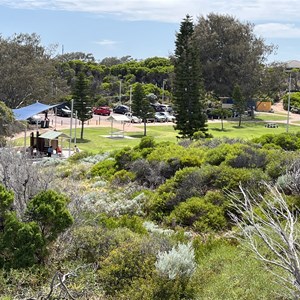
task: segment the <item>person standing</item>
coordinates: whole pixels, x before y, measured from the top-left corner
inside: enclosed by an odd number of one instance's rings
[[[79,147],[78,149],[77,145],[74,145],[74,153],[76,153],[80,152]]]
[[[48,157],[51,157],[53,153],[53,149],[51,145],[50,145],[47,150],[47,153]]]

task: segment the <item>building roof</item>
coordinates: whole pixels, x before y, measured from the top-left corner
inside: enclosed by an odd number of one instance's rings
[[[29,118],[46,110],[48,110],[60,104],[50,105],[46,105],[41,103],[37,101],[37,102],[27,106],[21,108],[15,109],[12,110],[16,119],[17,120],[22,121],[20,120],[25,120]]]
[[[39,138],[42,138],[52,140],[57,139],[59,137],[71,138],[68,135],[62,132],[54,131],[48,131],[44,133],[39,136]]]
[[[294,69],[298,68],[299,70],[300,66],[300,61],[296,60],[289,60],[291,61],[287,61],[285,64],[286,69],[292,69],[296,68]]]
[[[113,121],[126,122],[130,122],[130,120],[127,116],[120,114],[114,114],[116,115],[112,115],[108,118],[106,119]]]

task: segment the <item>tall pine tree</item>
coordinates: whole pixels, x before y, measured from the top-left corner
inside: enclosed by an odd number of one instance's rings
[[[145,137],[147,132],[146,129],[147,118],[154,117],[154,111],[150,104],[150,100],[147,98],[142,84],[138,82],[135,86],[133,91],[132,104],[131,109],[132,107],[132,113],[143,120],[144,126],[144,135]]]
[[[202,81],[202,74],[200,62],[197,49],[195,45],[194,35],[194,26],[191,18],[188,14],[181,24],[179,33],[176,36],[175,62],[174,69],[175,74],[174,87],[174,103],[176,114],[176,121],[175,130],[179,130],[179,138],[193,138],[193,133],[201,131],[205,137],[207,129],[206,126],[207,117],[204,111],[205,94]]]
[[[73,92],[74,106],[74,111],[77,111],[77,116],[78,118],[81,122],[81,139],[83,139],[84,125],[86,121],[92,118],[91,107],[91,102],[89,94],[90,92],[89,83],[85,75],[81,72],[77,76]]]

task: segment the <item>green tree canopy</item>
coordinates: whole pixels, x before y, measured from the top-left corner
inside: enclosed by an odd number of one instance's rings
[[[137,116],[143,120],[144,124],[144,136],[146,136],[146,128],[147,118],[152,117],[153,117],[154,111],[152,107],[150,106],[150,102],[149,98],[147,98],[142,84],[141,83],[137,83],[134,87],[133,91],[132,100],[132,106],[131,106],[133,114]]]
[[[84,126],[85,122],[91,118],[92,117],[91,110],[91,102],[89,94],[89,82],[84,73],[82,71],[77,77],[74,87],[73,91],[74,107],[74,112],[77,111],[77,116],[78,118],[81,122],[81,139],[83,139]]]
[[[200,17],[195,28],[195,37],[197,41],[197,47],[200,54],[200,60],[202,64],[204,81],[205,87],[207,91],[213,91],[217,96],[228,97],[232,96],[232,92],[235,84],[239,84],[241,91],[246,98],[251,98],[255,93],[258,87],[261,76],[261,65],[269,54],[273,51],[273,47],[265,45],[264,40],[255,36],[253,32],[254,26],[249,23],[243,23],[231,16],[211,13],[206,17]]]
[[[35,34],[16,34],[7,38],[0,37],[0,98],[5,102],[8,107],[13,108],[27,104],[29,104],[38,99],[43,99],[43,102],[49,102],[59,98],[67,94],[69,90],[64,81],[59,75],[56,68],[56,62],[51,57],[51,51],[41,45],[41,41],[39,36]]]
[[[195,46],[194,33],[194,26],[190,16],[187,16],[181,23],[180,30],[177,34],[175,56],[175,63],[174,70],[175,74],[174,87],[174,100],[176,115],[176,122],[175,129],[179,131],[179,136],[183,138],[188,138],[192,139],[194,133],[199,131],[206,132],[206,115],[203,110],[204,108],[204,92],[202,82],[202,73],[198,52]]]

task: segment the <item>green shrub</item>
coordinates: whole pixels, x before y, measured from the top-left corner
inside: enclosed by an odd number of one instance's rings
[[[117,169],[116,168],[116,162],[112,159],[106,159],[106,160],[99,162],[92,167],[90,171],[91,175],[94,177],[98,176],[102,177],[106,179],[110,179],[113,176]]]
[[[74,163],[80,161],[82,159],[90,156],[93,155],[92,153],[84,151],[80,151],[82,152],[77,152],[71,155],[68,159],[69,162]]]
[[[123,215],[119,217],[109,217],[103,214],[98,217],[98,224],[100,224],[106,228],[109,229],[115,229],[120,227],[124,227],[129,229],[134,232],[142,234],[146,234],[147,232],[143,225],[143,221],[140,217],[136,216],[133,216]]]
[[[214,181],[212,182],[211,187],[214,187],[218,189],[225,190],[238,190],[240,184],[245,188],[258,192],[264,190],[264,188],[261,184],[262,181],[268,181],[268,176],[260,169],[233,168],[225,165],[218,166],[218,170],[215,170],[217,175]]]
[[[59,234],[73,224],[73,218],[67,209],[67,205],[70,200],[65,196],[56,192],[51,190],[47,190],[39,193],[28,203],[26,214],[28,219],[37,223],[38,224],[43,235],[44,240],[48,242],[55,240]]]
[[[219,165],[224,161],[225,161],[227,155],[231,148],[231,145],[227,144],[221,144],[215,148],[211,149],[210,149],[206,152],[205,157],[204,159],[206,163],[208,163],[212,165]]]
[[[164,216],[169,215],[176,205],[187,200],[192,197],[197,197],[205,195],[211,185],[214,181],[217,174],[218,168],[214,166],[208,166],[208,165],[200,168],[194,167],[185,168],[176,172],[175,176],[167,181],[162,185],[158,188],[151,198],[149,202],[149,213],[152,218],[156,220],[161,220]]]
[[[193,197],[181,203],[176,207],[174,209],[168,218],[169,223],[174,222],[179,225],[184,226],[193,227],[194,230],[200,232],[208,232],[213,230],[218,231],[224,229],[227,224],[226,220],[224,216],[224,212],[221,207],[211,204],[213,203],[206,202],[204,198]]]
[[[264,146],[265,145],[270,144],[274,144],[278,146],[287,151],[294,151],[300,149],[300,141],[299,136],[293,133],[281,133],[274,135],[276,134],[271,135],[271,134],[262,136],[253,140],[254,142],[259,143]]]
[[[133,161],[134,160],[133,155],[134,157],[134,151],[130,147],[126,147],[122,149],[115,152],[113,156],[115,161],[115,166],[117,170],[128,169],[129,163]]]
[[[125,185],[133,181],[134,181],[135,177],[136,177],[134,173],[129,171],[123,170],[119,170],[121,171],[117,171],[112,177],[111,180],[113,184],[118,185]]]
[[[68,258],[76,261],[81,260],[88,263],[94,263],[107,257],[112,250],[118,247],[121,243],[128,242],[134,239],[135,235],[132,231],[126,228],[121,228],[109,229],[104,226],[86,225],[77,228],[71,233],[73,242],[68,249]]]
[[[136,149],[140,149],[141,151],[141,149],[150,148],[155,148],[157,144],[156,143],[153,137],[149,136],[145,136],[144,138],[143,136],[139,144],[136,148]]]
[[[160,144],[157,148],[150,153],[146,158],[150,161],[160,161],[169,162],[174,160],[179,161],[180,167],[200,166],[203,162],[204,154],[205,154],[204,149],[191,147],[192,148],[184,148],[183,146],[172,144],[174,145],[168,145]]]
[[[99,280],[105,291],[109,295],[116,295],[120,291],[127,289],[131,286],[133,282],[139,278],[143,278],[152,273],[154,268],[155,256],[144,251],[142,245],[142,240],[137,239],[128,243],[123,243],[117,248],[111,251],[108,256],[99,264],[100,268],[98,275]]]
[[[264,168],[266,164],[267,160],[266,157],[266,153],[260,149],[258,149],[253,146],[242,144],[234,144],[236,145],[231,145],[231,146],[226,156],[225,161],[224,163],[232,167],[237,168]]]
[[[295,157],[296,156],[291,153],[287,156],[285,151],[272,149],[267,151],[268,162],[266,166],[266,171],[267,175],[271,178],[275,180],[286,173],[288,166],[290,166],[295,158]]]
[[[33,222],[24,223],[18,220],[15,213],[8,213],[6,217],[4,228],[0,241],[1,246],[0,247],[0,266],[6,268],[24,268],[29,267],[33,265],[42,261],[45,256],[45,241],[42,232],[39,227],[37,223]]]

